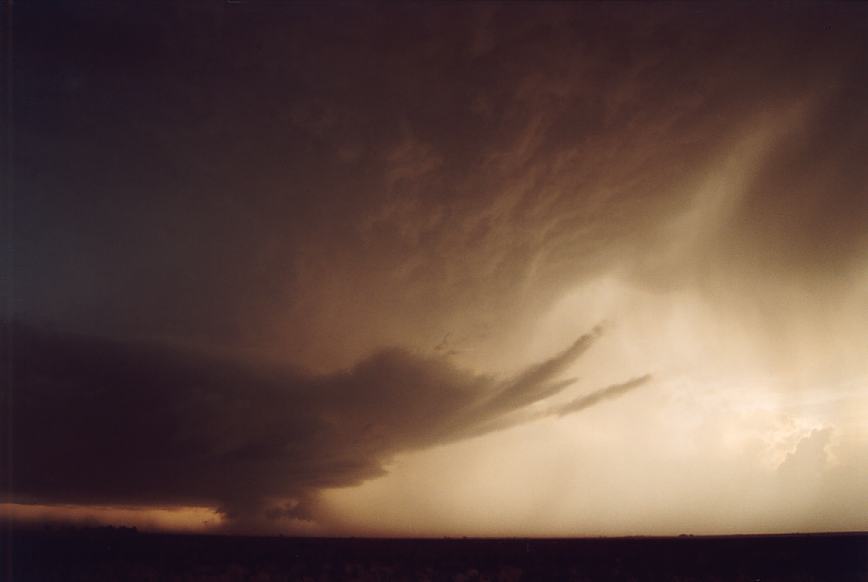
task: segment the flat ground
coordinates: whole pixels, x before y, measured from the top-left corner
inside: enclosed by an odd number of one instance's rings
[[[514,539],[312,539],[150,534],[111,528],[16,531],[2,554],[13,559],[3,565],[2,577],[19,582],[62,580],[267,580],[498,580],[722,580],[755,581],[800,580],[868,581],[868,534],[650,538]]]

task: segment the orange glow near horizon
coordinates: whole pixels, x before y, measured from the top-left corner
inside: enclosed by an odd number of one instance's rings
[[[0,512],[11,520],[23,523],[50,523],[76,525],[123,526],[149,531],[202,532],[214,530],[223,524],[223,516],[212,508],[187,506],[171,507],[147,507],[143,506],[127,507],[84,505],[64,505],[0,503]]]

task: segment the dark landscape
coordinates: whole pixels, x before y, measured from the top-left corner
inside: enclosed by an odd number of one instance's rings
[[[259,580],[264,581],[325,580],[429,580],[433,581],[602,580],[707,580],[760,581],[868,580],[868,533],[753,536],[708,536],[547,539],[403,539],[255,537],[140,533],[130,528],[101,528],[34,530],[15,533],[12,579],[18,582],[62,580]]]

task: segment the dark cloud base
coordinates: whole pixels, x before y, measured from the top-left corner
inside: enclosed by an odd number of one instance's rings
[[[50,332],[14,325],[11,333],[14,340],[14,500],[20,502],[100,504],[207,504],[217,506],[234,523],[281,518],[312,519],[313,499],[321,488],[347,486],[384,474],[383,463],[396,453],[437,445],[501,429],[535,417],[527,407],[562,391],[570,382],[557,377],[596,342],[600,330],[584,335],[564,351],[506,381],[456,368],[446,359],[395,349],[379,350],[345,372],[315,376],[286,367],[197,350],[129,340],[123,341]],[[584,407],[572,402],[556,412],[562,414]],[[590,395],[594,403],[604,397]]]

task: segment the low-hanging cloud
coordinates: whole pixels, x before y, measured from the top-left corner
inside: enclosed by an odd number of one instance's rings
[[[397,349],[380,350],[339,374],[311,375],[281,366],[164,345],[62,334],[15,326],[14,405],[15,502],[106,504],[211,504],[236,523],[279,518],[312,519],[311,501],[321,488],[353,485],[384,473],[384,463],[396,453],[433,446],[496,430],[533,418],[526,409],[532,404],[559,393],[572,382],[557,377],[591,347],[600,335],[599,328],[581,337],[562,352],[506,380],[462,370],[443,358]]]

